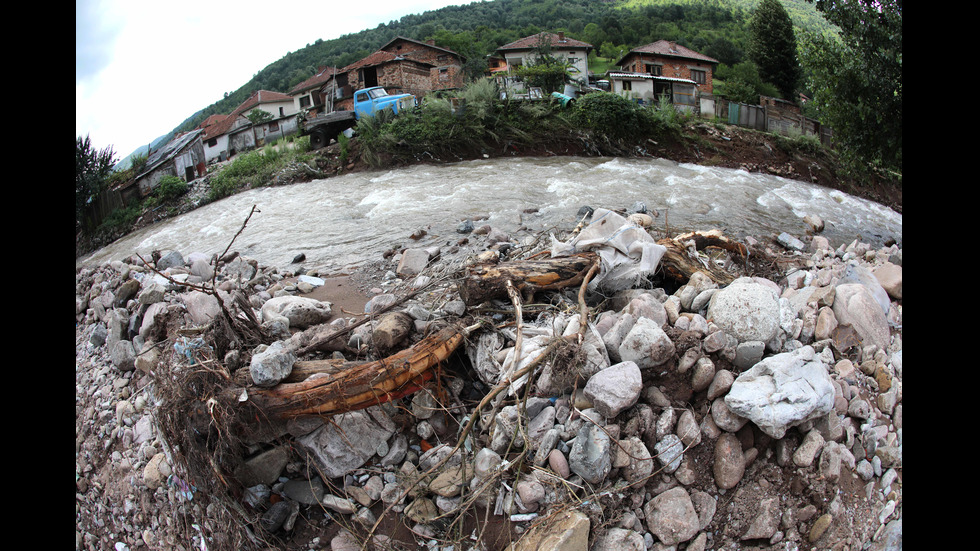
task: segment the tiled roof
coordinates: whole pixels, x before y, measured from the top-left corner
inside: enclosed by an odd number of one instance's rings
[[[206,140],[224,133],[227,129],[226,121],[233,118],[230,115],[214,114],[203,121],[199,126],[199,128],[204,130],[201,139]]]
[[[497,51],[531,49],[536,48],[543,41],[548,44],[553,48],[557,48],[568,49],[572,48],[581,49],[593,49],[591,44],[551,33],[545,32],[529,36],[499,47]]]
[[[211,125],[207,126],[203,123],[199,128],[205,128],[204,139],[208,139],[225,134],[230,130],[238,117],[243,115],[260,104],[285,101],[292,102],[293,98],[285,94],[277,92],[265,90],[260,90],[255,92],[228,115],[213,115],[204,121],[206,123],[216,117],[224,117],[223,119],[214,121]]]
[[[395,60],[398,56],[386,51],[376,51],[368,56],[348,65],[341,70],[342,72],[346,72],[364,67],[373,66]]]
[[[379,49],[384,50],[397,41],[402,40],[413,43],[421,47],[430,48],[446,52],[453,55],[460,56],[457,52],[431,44],[401,36],[397,36]]]
[[[232,115],[242,114],[263,103],[269,103],[286,101],[287,102],[292,102],[293,98],[283,93],[266,90],[259,90],[255,92],[232,112]]]
[[[642,46],[631,50],[618,61],[616,65],[622,65],[622,61],[633,54],[644,53],[659,55],[669,57],[675,57],[695,60],[718,64],[720,61],[670,41],[664,40],[659,41]]]
[[[316,74],[293,87],[288,94],[292,95],[317,87],[327,80],[337,72],[337,68],[325,66],[318,69]]]
[[[653,80],[675,82],[680,82],[690,84],[697,84],[693,80],[681,78],[659,76],[646,73],[626,72],[609,72],[607,74],[610,79],[625,80]]]

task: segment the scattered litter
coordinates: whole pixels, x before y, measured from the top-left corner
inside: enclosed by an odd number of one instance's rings
[[[196,363],[197,351],[202,348],[210,349],[210,347],[206,345],[203,339],[199,337],[192,339],[187,339],[186,337],[182,337],[175,342],[174,347],[176,353],[187,358],[188,362],[192,365]]]

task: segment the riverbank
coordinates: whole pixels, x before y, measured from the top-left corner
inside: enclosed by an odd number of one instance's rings
[[[261,267],[236,254],[222,260],[166,255],[145,266],[134,259],[76,272],[76,549],[357,549],[364,540],[382,549],[501,549],[524,536],[520,549],[536,549],[535,532],[573,538],[552,549],[755,549],[900,549],[902,513],[902,250],[893,244],[876,250],[855,241],[833,248],[817,233],[777,242],[746,239],[750,262],[717,238],[697,247],[733,278],[644,276],[640,287],[589,293],[578,285],[468,305],[459,292],[467,261],[493,250],[516,263],[542,257],[533,235],[502,235],[491,228],[477,228],[454,245],[420,252],[400,251],[341,279],[301,278],[287,267]],[[294,359],[379,360],[374,323],[352,327],[366,310],[377,313],[385,305],[411,323],[397,349],[410,349],[440,327],[478,327],[421,390],[353,414],[335,415],[331,424],[291,422],[270,434],[239,433],[235,412],[258,403],[254,357],[265,355],[246,319],[255,315],[268,343],[296,354]],[[763,370],[803,370],[815,394],[794,396],[794,414],[776,424],[742,407],[753,377]],[[515,354],[528,363],[563,333],[575,341],[498,402],[479,407]],[[216,267],[217,278],[235,323],[223,324],[214,299],[194,286],[211,280]],[[749,310],[724,310],[726,290],[737,287]],[[471,419],[483,419],[464,440],[461,428]],[[584,311],[591,323],[579,333],[576,316]],[[227,402],[221,389],[248,388]],[[297,314],[309,299],[315,304],[309,317]],[[574,219],[558,238],[572,240]],[[322,317],[323,301],[332,302],[329,316]],[[763,386],[783,378],[761,376]]]
[[[833,152],[807,144],[803,147],[787,138],[728,125],[704,122],[687,123],[679,139],[658,142],[648,141],[628,149],[608,150],[608,154],[662,158],[678,162],[730,168],[775,175],[816,184],[876,202],[902,213],[902,184],[863,181],[857,182],[842,175]],[[295,163],[284,168],[272,177],[269,186],[287,185],[354,172],[374,170],[358,153],[357,141],[353,140],[345,155],[337,143],[317,152],[312,163]],[[219,166],[206,177],[194,182],[188,194],[143,214],[130,226],[93,236],[76,235],[76,258],[83,256],[135,230],[192,210],[207,201],[209,179],[222,167]],[[511,156],[596,156],[596,149],[584,141],[556,136],[551,143],[537,143],[532,147],[509,146],[499,150],[482,152],[480,158]],[[415,162],[436,163],[469,160],[461,157],[439,158],[430,156]]]

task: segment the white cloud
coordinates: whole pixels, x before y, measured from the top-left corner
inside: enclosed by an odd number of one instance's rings
[[[440,7],[463,4],[466,0],[373,0],[369,3],[339,2],[302,4],[259,2],[252,0],[173,0],[163,3],[122,0],[76,0],[76,136],[90,135],[94,147],[101,149],[111,145],[120,159],[182,123],[188,116],[222,98],[224,93],[237,90],[265,66],[319,39],[327,40]]]

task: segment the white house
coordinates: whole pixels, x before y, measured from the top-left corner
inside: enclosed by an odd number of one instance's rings
[[[502,46],[496,50],[496,54],[504,59],[506,65],[498,71],[508,72],[515,67],[533,63],[538,52],[546,48],[551,56],[567,61],[571,66],[569,70],[570,76],[584,84],[588,84],[588,56],[590,51],[594,49],[591,44],[565,37],[563,31],[556,34],[544,32],[526,37]]]

